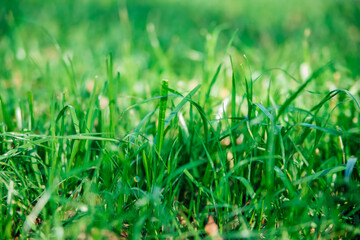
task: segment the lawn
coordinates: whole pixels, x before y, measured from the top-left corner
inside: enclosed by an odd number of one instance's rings
[[[355,1],[215,0],[118,0],[51,0],[3,0],[0,5],[0,215],[0,239],[309,239],[356,239],[360,237],[360,144],[360,2]]]

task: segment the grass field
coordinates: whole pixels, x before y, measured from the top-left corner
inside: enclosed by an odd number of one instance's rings
[[[245,1],[113,0],[96,1],[75,0],[2,0],[0,7],[0,239],[284,239],[360,239],[360,172],[358,160],[360,153],[360,1],[301,1],[267,0]]]

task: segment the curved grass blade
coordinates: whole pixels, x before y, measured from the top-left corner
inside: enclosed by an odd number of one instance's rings
[[[346,166],[344,165],[339,165],[337,166],[323,170],[311,175],[304,177],[293,182],[293,185],[298,185],[304,183],[313,181],[328,174],[336,173],[342,171],[346,169]]]
[[[293,197],[297,195],[296,191],[293,186],[289,179],[286,175],[279,167],[275,166],[274,169],[277,174],[284,184],[285,188],[289,191],[290,196]]]
[[[345,181],[349,182],[350,180],[351,175],[356,163],[357,159],[358,158],[349,158],[346,165],[345,174]]]
[[[205,96],[205,103],[207,102],[210,96],[211,90],[217,79],[221,69],[222,65],[222,63],[220,63],[217,68],[215,73],[211,81],[207,92]]]
[[[269,119],[271,122],[272,123],[274,123],[275,120],[273,116],[269,111],[270,110],[268,110],[262,105],[258,103],[254,103],[254,105],[258,107]]]
[[[231,177],[240,181],[245,187],[249,196],[252,198],[254,198],[256,194],[252,186],[251,185],[251,184],[246,178],[242,177],[235,176],[231,176]]]
[[[198,182],[190,172],[186,169],[185,168],[184,173],[189,179],[197,188],[203,192],[209,197],[212,195],[210,190],[209,190],[204,186]]]
[[[201,85],[199,84],[188,94],[184,97],[183,98],[181,101],[170,114],[167,118],[165,122],[165,130],[166,128],[170,122],[177,114],[180,110],[186,103],[188,100],[186,99],[191,99],[196,93],[199,89]],[[170,89],[169,90],[170,92]]]
[[[307,123],[298,123],[293,126],[302,126],[315,129],[316,130],[322,131],[322,132],[330,134],[336,136],[342,136],[343,134],[342,132],[335,130],[327,128],[322,127],[315,125]]]
[[[59,121],[61,117],[65,117],[65,111],[68,109],[70,111],[70,115],[71,115],[74,127],[77,134],[80,134],[80,124],[76,114],[75,108],[74,107],[70,105],[67,105],[63,108],[62,108],[58,115],[56,119],[56,123],[57,122]]]
[[[278,113],[276,117],[276,121],[282,115],[287,108],[300,94],[307,86],[311,81],[315,79],[324,72],[327,68],[332,66],[332,63],[329,63],[324,66],[320,68],[314,72],[312,74],[297,90],[297,91],[290,96],[280,108]]]
[[[358,110],[360,111],[360,103],[358,99],[351,94],[348,90],[344,89],[337,89],[328,93],[326,97],[324,97],[324,98],[320,103],[313,107],[310,111],[314,111],[317,110],[317,111],[328,101],[332,98],[339,94],[339,93],[343,93],[342,92],[348,95],[354,102]]]

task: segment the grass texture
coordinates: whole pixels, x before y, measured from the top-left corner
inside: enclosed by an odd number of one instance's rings
[[[0,9],[0,219],[0,239],[356,239],[360,237],[360,175],[358,159],[360,155],[360,53],[360,6],[357,1],[303,1],[299,2],[277,1],[142,1],[71,1],[5,0]]]

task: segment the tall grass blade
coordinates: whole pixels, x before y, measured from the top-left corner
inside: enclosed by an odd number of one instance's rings
[[[115,130],[116,114],[115,110],[116,96],[116,91],[115,93],[116,87],[114,82],[113,73],[113,56],[111,52],[106,60],[106,64],[108,83],[108,95],[109,99],[110,117],[110,136],[113,137],[115,136]]]
[[[157,137],[157,141],[156,146],[157,144],[157,150],[160,155],[164,138],[165,122],[165,118],[166,108],[168,97],[168,80],[164,79],[166,80],[162,80],[161,90],[160,95],[161,95],[159,111],[158,124]]]

